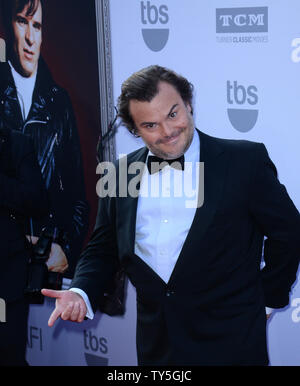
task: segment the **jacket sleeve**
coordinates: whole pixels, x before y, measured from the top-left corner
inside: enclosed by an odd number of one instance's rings
[[[289,302],[289,294],[292,285],[295,281],[299,262],[300,252],[300,215],[288,194],[285,187],[278,181],[276,167],[270,159],[264,144],[258,144],[258,151],[257,164],[255,169],[250,198],[250,206],[251,212],[257,222],[266,238],[264,244],[264,259],[265,265],[261,272],[266,306],[274,308],[280,308],[286,306]]]
[[[6,163],[6,170],[10,171],[13,170],[13,173],[7,172],[1,168],[0,175],[0,207],[7,209],[14,214],[27,217],[40,218],[48,214],[49,206],[48,198],[33,145],[28,137],[19,134],[11,138],[9,150],[2,153],[1,161]]]
[[[82,253],[75,272],[71,287],[81,288],[87,295],[94,311],[96,310],[101,295],[106,291],[110,284],[114,275],[117,271],[119,264],[117,242],[115,227],[115,213],[113,199],[107,197],[103,198],[99,198],[98,210],[95,228],[88,244]]]

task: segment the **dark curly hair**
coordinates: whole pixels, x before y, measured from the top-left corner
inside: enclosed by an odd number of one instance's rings
[[[129,102],[132,100],[145,101],[149,102],[158,94],[158,84],[161,82],[166,82],[175,87],[175,88],[181,96],[183,101],[192,107],[193,93],[193,85],[188,80],[169,69],[157,65],[153,65],[136,72],[130,76],[122,85],[121,94],[118,99],[118,115],[127,129],[134,135],[137,136],[136,128],[129,110]]]

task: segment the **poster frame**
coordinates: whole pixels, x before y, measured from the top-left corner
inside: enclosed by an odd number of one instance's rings
[[[95,0],[95,4],[97,29],[98,57],[99,79],[100,106],[101,112],[101,145],[99,148],[98,156],[101,161],[105,161],[114,162],[116,158],[116,153],[115,138],[112,134],[112,123],[114,120],[116,113],[114,105],[113,87],[112,64],[111,32],[110,21],[110,13],[109,0]]]

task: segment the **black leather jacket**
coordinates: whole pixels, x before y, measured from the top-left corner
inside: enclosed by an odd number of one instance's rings
[[[42,221],[32,221],[28,230],[31,234],[39,236],[41,230],[44,226],[51,227],[55,226],[67,233],[67,239],[63,246],[69,262],[69,268],[67,276],[71,276],[80,253],[87,230],[89,206],[86,200],[80,146],[76,123],[70,99],[66,91],[57,85],[54,81],[44,61],[40,58],[36,82],[30,111],[25,121],[23,117],[11,71],[8,63],[0,63],[0,128],[5,127],[21,131],[30,136],[33,140],[38,159],[49,196],[50,206],[50,215]]]
[[[31,217],[36,219],[41,219],[47,215],[49,211],[48,202],[48,196],[44,184],[31,139],[19,132],[7,129],[8,130],[0,130],[0,243],[1,247],[0,260],[0,297],[9,303],[23,298],[27,279],[28,265],[30,253],[30,246],[25,236],[25,226]]]

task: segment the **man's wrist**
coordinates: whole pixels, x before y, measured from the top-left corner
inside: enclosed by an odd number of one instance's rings
[[[90,302],[87,295],[84,291],[79,288],[70,288],[69,290],[78,294],[82,297],[86,305],[87,309],[86,318],[91,319],[95,318],[94,317],[94,313],[91,306]]]

